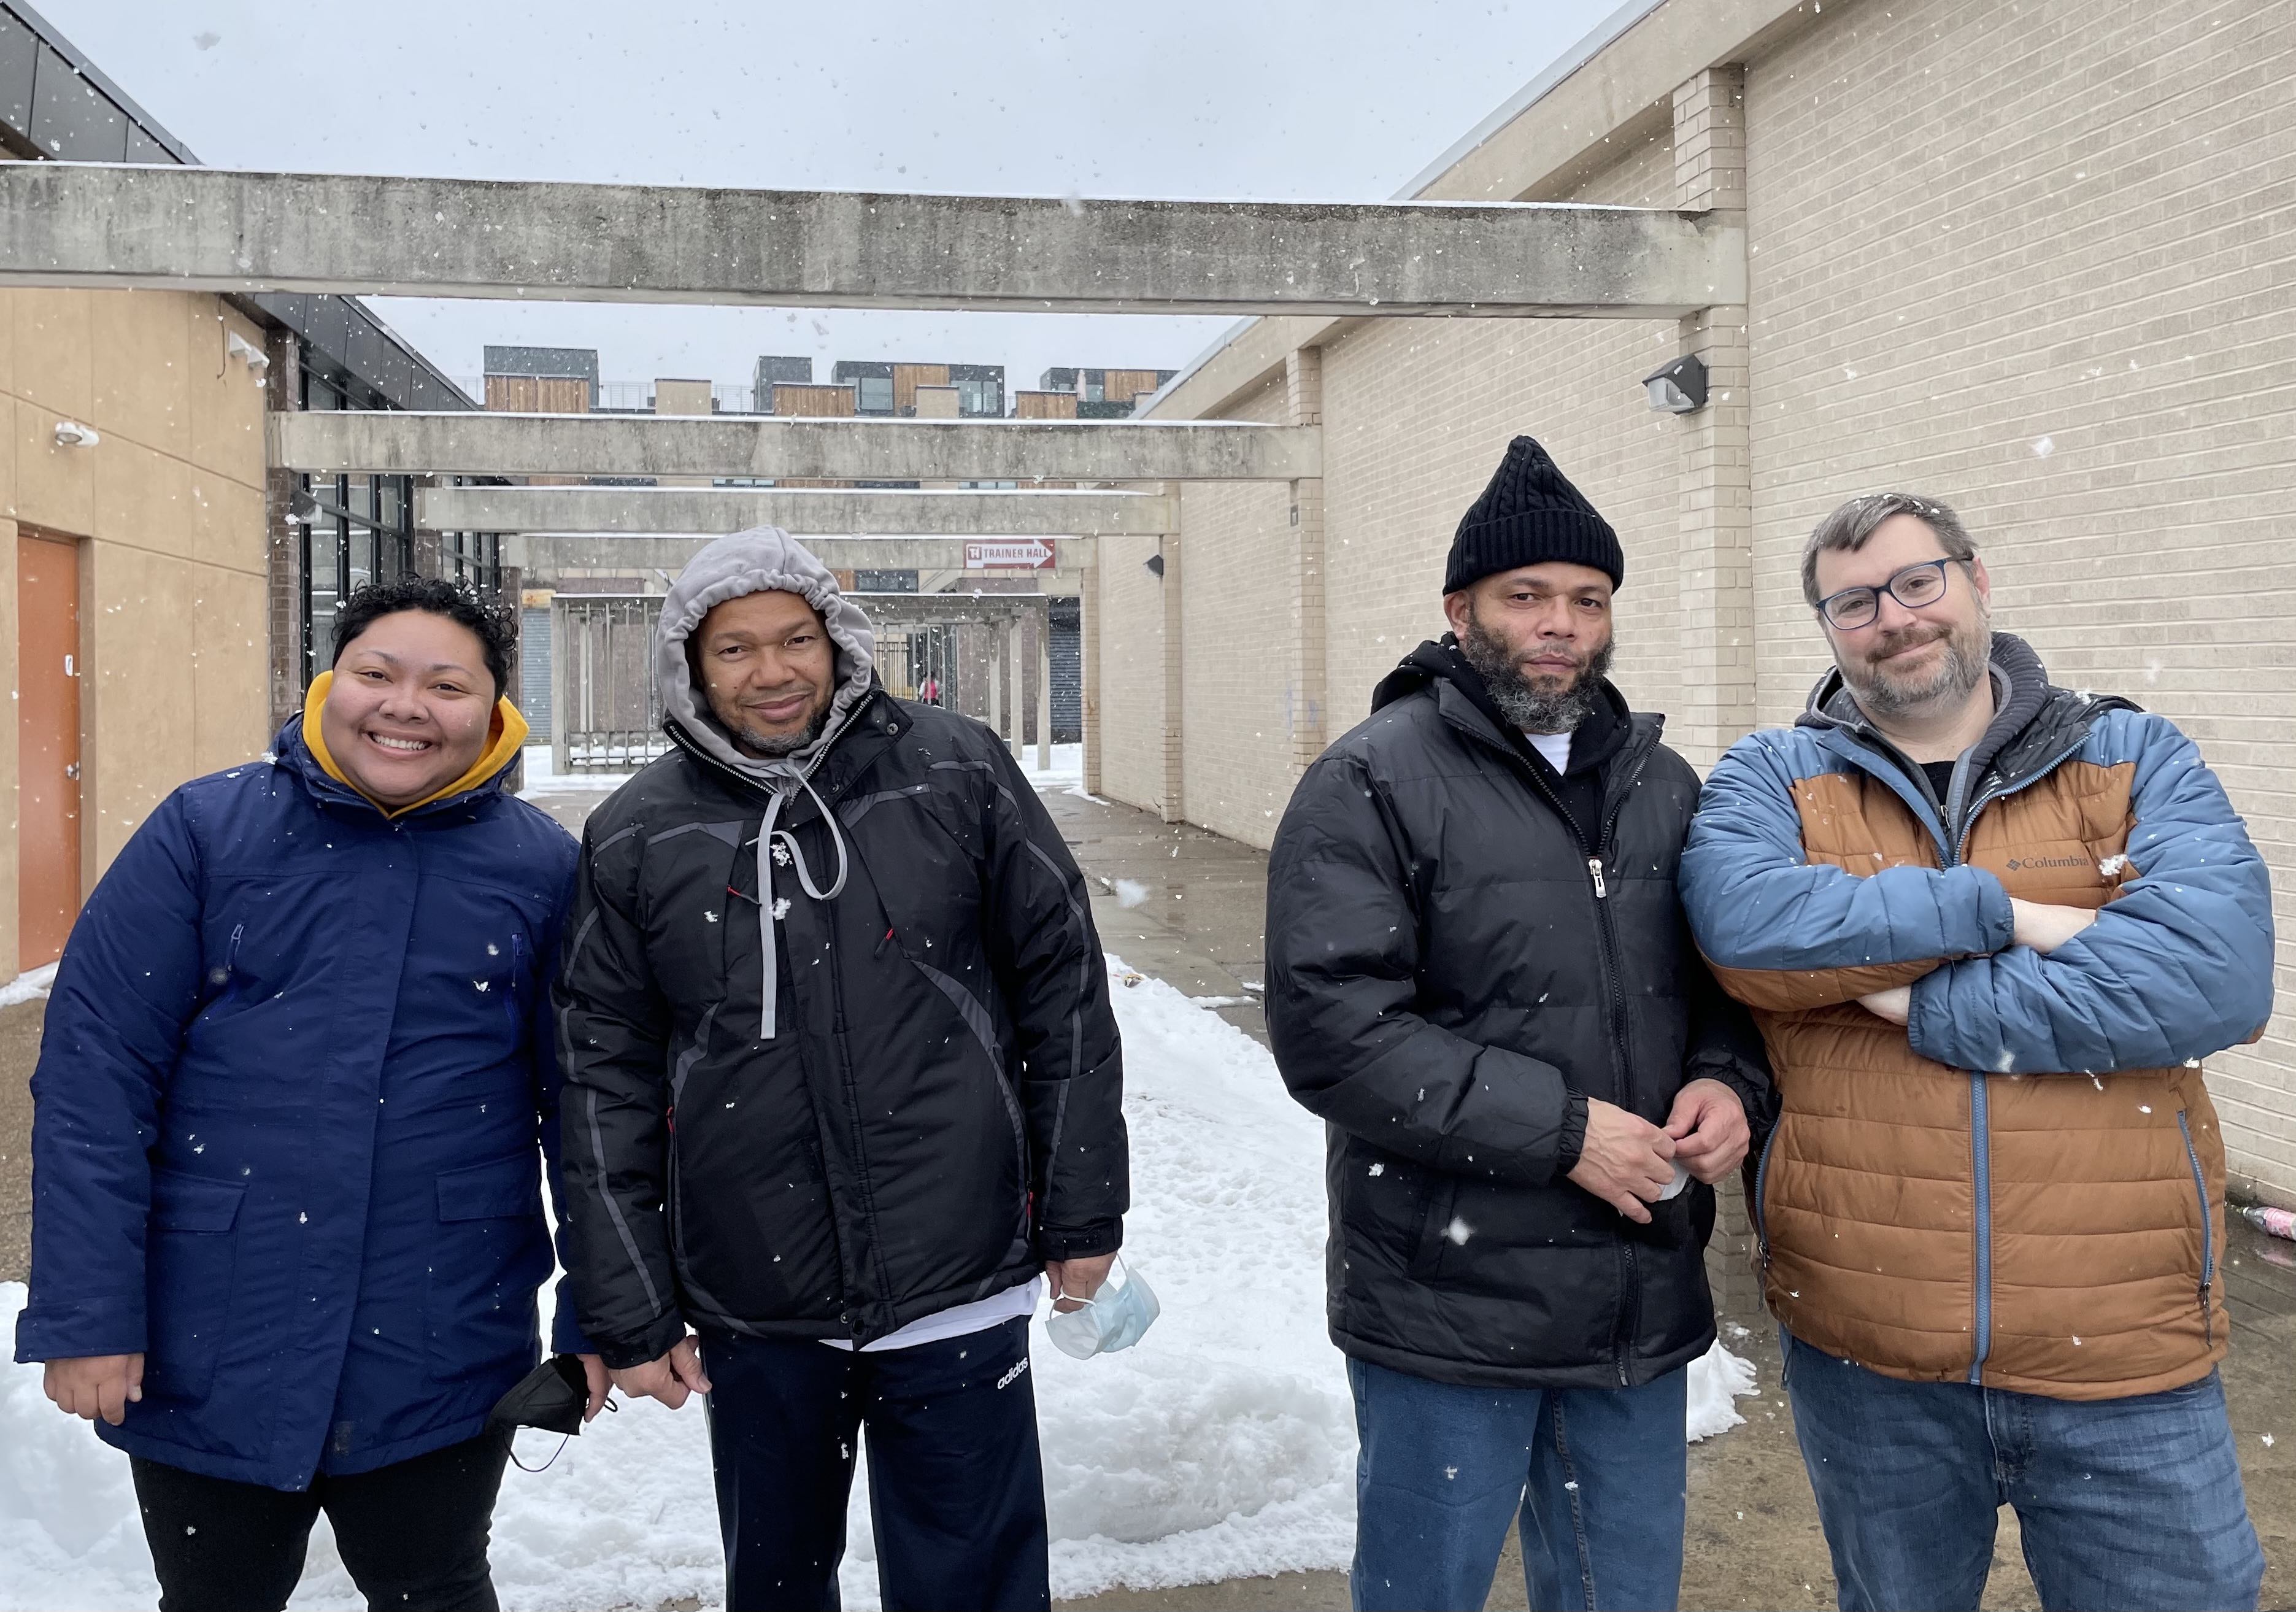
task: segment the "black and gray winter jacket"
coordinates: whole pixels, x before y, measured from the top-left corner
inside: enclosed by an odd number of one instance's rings
[[[1268,874],[1267,1013],[1274,1050],[1289,1089],[1328,1123],[1329,1318],[1333,1340],[1349,1356],[1442,1382],[1503,1387],[1639,1386],[1697,1357],[1715,1337],[1702,1253],[1713,1223],[1713,1190],[1694,1183],[1640,1228],[1565,1178],[1578,1158],[1587,1098],[1612,1102],[1660,1125],[1687,1081],[1712,1076],[1737,1090],[1759,1136],[1771,1106],[1768,1072],[1751,1022],[1717,989],[1691,941],[1675,889],[1676,867],[1699,793],[1692,768],[1660,743],[1661,719],[1633,714],[1606,682],[1604,707],[1575,734],[1569,775],[1560,779],[1496,713],[1480,679],[1448,643],[1423,645],[1378,687],[1373,716],[1330,748],[1304,775],[1278,830]],[[1582,795],[1600,817],[1592,842],[1564,809]]]
[[[724,539],[690,564],[665,606],[657,660],[672,752],[644,769],[589,818],[558,991],[572,1287],[586,1334],[618,1369],[657,1358],[691,1325],[749,1336],[873,1341],[912,1321],[1027,1280],[1046,1261],[1114,1252],[1128,1190],[1119,1050],[1103,962],[1081,878],[1043,806],[1002,744],[977,721],[890,697],[873,680],[867,622],[818,562],[780,532]],[[782,762],[747,758],[701,708],[685,670],[683,638],[716,602],[765,586],[802,592],[824,615],[840,654],[841,682],[823,740]]]

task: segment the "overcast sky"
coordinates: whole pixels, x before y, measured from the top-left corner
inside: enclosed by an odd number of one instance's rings
[[[244,168],[775,187],[1022,194],[1384,200],[1602,21],[1620,0],[1171,0],[1119,7],[955,0],[650,4],[502,0],[37,0],[45,15],[206,164]],[[1005,364],[1010,386],[1030,387],[1051,364],[1176,368],[1187,364],[1230,322],[1204,318],[744,309],[377,299],[380,313],[452,376],[477,376],[488,341],[596,347],[607,382],[676,375],[746,383],[758,353],[812,354],[824,379],[833,358]]]

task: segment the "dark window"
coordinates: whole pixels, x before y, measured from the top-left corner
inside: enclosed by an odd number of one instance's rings
[[[0,123],[29,137],[35,75],[39,43],[32,32],[12,16],[0,11]]]
[[[861,413],[890,413],[893,407],[893,383],[890,377],[862,376],[858,382],[857,411]]]
[[[40,47],[33,93],[31,137],[44,155],[68,160],[119,161],[125,158],[127,119],[94,85],[78,73],[59,53],[44,43]]]

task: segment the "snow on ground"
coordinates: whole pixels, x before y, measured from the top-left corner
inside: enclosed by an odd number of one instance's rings
[[[25,972],[0,986],[0,1008],[10,1007],[48,996],[58,967],[56,964],[51,963],[41,967]]]
[[[1322,1126],[1288,1098],[1266,1049],[1162,981],[1122,983],[1130,970],[1111,957],[1111,990],[1125,1042],[1136,1209],[1128,1217],[1128,1260],[1160,1295],[1162,1316],[1136,1349],[1080,1362],[1043,1345],[1032,1353],[1048,1493],[1054,1595],[1074,1597],[1121,1584],[1147,1589],[1298,1569],[1344,1567],[1352,1550],[1355,1434],[1342,1363],[1324,1327]],[[677,1597],[718,1606],[723,1575],[702,1411],[635,1402],[570,1443],[545,1473],[507,1472],[494,1526],[494,1573],[505,1608],[652,1608]],[[154,1593],[125,1461],[45,1401],[37,1367],[0,1367],[0,1608],[147,1607]],[[1737,1423],[1731,1396],[1753,1392],[1753,1369],[1718,1347],[1693,1368],[1689,1436],[1702,1437]],[[864,1481],[857,1481],[842,1587],[846,1605],[862,1612],[879,1606]],[[321,1522],[296,1608],[360,1607]],[[560,1441],[531,1432],[521,1435],[521,1459],[540,1466]],[[25,1290],[0,1285],[0,1324],[13,1320]]]
[[[521,753],[524,763],[521,793],[528,794],[594,790],[612,791],[634,776],[634,772],[571,772],[561,775],[554,771],[554,749],[549,744],[525,746]]]
[[[1082,746],[1080,743],[1054,744],[1050,748],[1050,767],[1040,769],[1037,765],[1038,747],[1031,743],[1018,753],[1022,770],[1040,793],[1056,789],[1089,799],[1082,788]]]

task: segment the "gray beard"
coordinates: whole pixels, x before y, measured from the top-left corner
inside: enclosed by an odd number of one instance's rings
[[[1499,640],[1483,631],[1471,615],[1467,629],[1458,635],[1460,653],[1482,677],[1494,704],[1507,721],[1524,731],[1547,735],[1574,732],[1593,712],[1601,696],[1600,686],[1612,662],[1616,640],[1598,650],[1575,680],[1567,687],[1549,693],[1537,688],[1520,672],[1509,650]]]
[[[778,759],[793,754],[816,741],[824,732],[831,710],[825,706],[808,725],[802,732],[791,735],[764,735],[742,726],[728,725],[739,748],[760,759]]]

